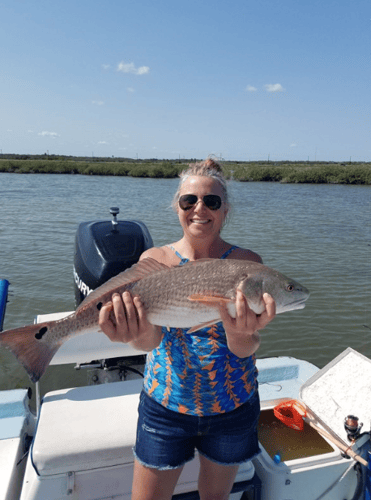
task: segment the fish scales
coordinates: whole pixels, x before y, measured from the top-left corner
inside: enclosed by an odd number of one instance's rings
[[[214,260],[208,260],[204,262],[196,261],[198,265],[181,266],[173,268],[164,274],[164,280],[159,283],[158,276],[150,276],[134,284],[132,293],[139,295],[148,315],[149,320],[155,324],[186,328],[218,318],[216,302],[213,308],[209,305],[189,300],[190,295],[199,294],[226,297],[233,299],[236,293],[237,287],[242,278],[239,266],[233,265],[229,267],[229,273],[222,272],[225,266],[218,266],[224,261]]]

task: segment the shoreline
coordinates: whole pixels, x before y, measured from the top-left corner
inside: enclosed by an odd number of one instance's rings
[[[147,178],[176,178],[181,171],[186,168],[188,163],[197,160],[141,160],[97,158],[81,158],[81,159],[57,156],[40,156],[33,158],[24,158],[24,155],[9,155],[13,158],[5,158],[3,154],[0,163],[0,173],[43,174],[66,174],[112,176],[125,176]],[[294,183],[331,184],[358,185],[371,185],[371,162],[346,162],[269,162],[265,161],[253,162],[241,162],[225,161],[221,163],[226,178],[242,182],[271,182]]]

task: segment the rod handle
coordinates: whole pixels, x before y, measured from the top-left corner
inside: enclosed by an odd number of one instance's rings
[[[334,444],[342,451],[363,465],[368,467],[368,462],[362,457],[354,452],[351,448],[346,446],[346,444],[341,441],[331,434],[318,426],[313,421],[309,419],[304,417],[304,421],[306,422],[320,434],[330,440]]]

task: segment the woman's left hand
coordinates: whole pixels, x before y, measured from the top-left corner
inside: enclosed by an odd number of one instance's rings
[[[220,306],[220,314],[226,334],[229,349],[236,355],[240,357],[246,357],[254,353],[258,348],[260,344],[260,338],[258,330],[263,329],[266,325],[272,321],[276,314],[276,305],[274,299],[267,293],[263,294],[263,300],[265,304],[265,310],[261,315],[256,315],[249,307],[246,299],[243,293],[237,289],[236,302],[236,317],[232,318],[229,314],[226,305]]]

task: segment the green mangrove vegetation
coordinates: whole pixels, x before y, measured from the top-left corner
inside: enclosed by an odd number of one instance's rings
[[[241,163],[225,166],[226,174],[231,178],[241,181],[296,183],[310,183],[321,184],[325,183],[342,184],[356,184],[371,185],[371,163],[345,163],[301,162],[284,162],[268,163],[262,162],[257,164],[246,163]]]
[[[0,155],[0,172],[30,174],[36,173],[123,176],[157,178],[174,178],[195,159],[183,160],[139,160],[115,158],[87,158],[56,156],[48,156]],[[225,177],[244,182],[316,183],[353,184],[371,185],[371,163],[361,162],[338,163],[334,162],[276,162],[270,161],[242,162],[222,161]]]

